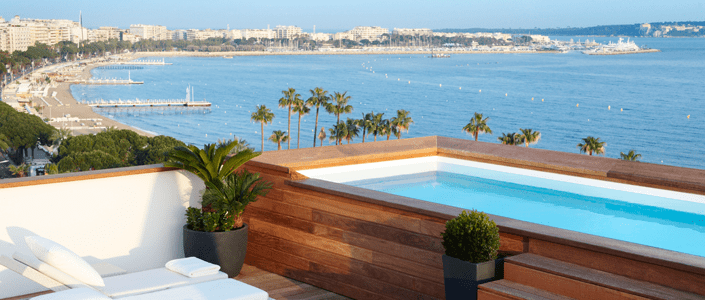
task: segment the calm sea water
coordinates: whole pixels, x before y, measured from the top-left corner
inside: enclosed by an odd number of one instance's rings
[[[457,55],[444,59],[431,59],[423,55],[268,56],[223,58],[164,58],[170,66],[151,66],[131,71],[131,78],[146,84],[129,86],[72,86],[72,93],[77,100],[110,99],[180,99],[185,97],[185,89],[189,84],[195,88],[195,98],[208,100],[214,104],[210,113],[119,114],[103,111],[105,115],[132,126],[199,145],[234,135],[245,139],[259,151],[261,138],[260,125],[249,120],[256,105],[264,104],[276,114],[273,124],[265,126],[265,151],[276,150],[276,144],[266,140],[273,130],[287,130],[287,109],[276,107],[282,91],[293,86],[306,100],[310,89],[321,87],[329,91],[348,92],[355,112],[341,117],[361,118],[362,113],[384,112],[386,117],[392,118],[398,109],[410,110],[414,123],[402,138],[436,135],[472,139],[461,131],[475,111],[490,118],[488,123],[494,133],[481,135],[478,140],[496,143],[501,133],[518,132],[520,128],[530,128],[542,132],[541,141],[530,147],[578,153],[577,144],[589,134],[606,142],[606,157],[615,157],[632,149],[643,155],[641,161],[705,169],[705,140],[701,137],[705,129],[705,39],[655,39],[641,38],[636,43],[663,50],[659,53],[607,56],[590,56],[575,52],[563,54],[479,54]],[[301,147],[312,147],[315,115],[315,111],[301,119]],[[93,69],[94,78],[110,77],[127,78],[127,71]],[[321,110],[318,127],[330,128],[336,118]],[[292,148],[296,147],[297,115],[292,115]],[[616,41],[618,38],[597,38],[598,42]]]

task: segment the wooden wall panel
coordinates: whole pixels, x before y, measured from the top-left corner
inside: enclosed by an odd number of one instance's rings
[[[531,239],[530,242],[529,252],[542,256],[559,260],[610,273],[625,276],[634,279],[670,287],[680,290],[695,293],[701,295],[705,295],[705,277],[701,275],[644,262],[599,252],[535,239]]]

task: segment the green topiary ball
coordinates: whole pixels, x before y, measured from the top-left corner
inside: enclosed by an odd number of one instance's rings
[[[485,213],[472,210],[468,215],[468,211],[463,211],[459,216],[446,222],[446,230],[440,234],[443,239],[442,244],[445,249],[445,254],[451,257],[474,263],[480,263],[496,259],[498,250],[500,246],[500,241],[499,230],[495,223]]]

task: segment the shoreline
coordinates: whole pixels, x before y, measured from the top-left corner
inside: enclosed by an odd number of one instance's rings
[[[86,124],[92,122],[94,126],[88,126],[72,127],[72,131],[76,134],[94,134],[102,131],[109,127],[115,127],[119,129],[126,129],[134,131],[141,135],[151,137],[156,135],[119,122],[94,112],[90,106],[79,103],[73,96],[70,88],[73,83],[61,82],[56,87],[48,89],[50,95],[53,91],[57,92],[57,98],[61,100],[64,105],[51,107],[51,117],[62,116],[69,114],[73,118],[78,118],[82,120],[87,120],[82,124]],[[81,72],[79,78],[83,80],[91,79],[91,70],[102,65],[102,63],[89,63]],[[47,123],[59,129],[72,122],[55,121]],[[100,126],[95,126],[98,122],[100,122]],[[45,108],[43,115],[47,113]],[[98,120],[100,121],[90,121],[92,120]]]
[[[234,51],[212,52],[176,51],[148,52],[141,52],[131,53],[130,56],[134,59],[148,57],[214,57],[237,56],[264,56],[287,55],[391,55],[400,54],[404,55],[423,54],[436,54],[440,53],[445,54],[550,54],[561,53],[561,51],[550,50],[548,51],[286,51],[278,52],[256,51]]]

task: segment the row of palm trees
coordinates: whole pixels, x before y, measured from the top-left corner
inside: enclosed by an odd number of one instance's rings
[[[399,140],[403,132],[408,132],[410,126],[414,120],[409,116],[411,112],[404,110],[397,110],[397,115],[389,119],[383,119],[385,113],[379,113],[375,114],[374,111],[366,114],[364,112],[361,119],[357,119],[347,118],[346,122],[338,121],[329,131],[330,135],[329,140],[337,145],[341,144],[344,138],[348,144],[355,138],[360,136],[360,130],[362,130],[362,143],[364,143],[366,136],[372,134],[376,142],[378,136],[386,136],[388,141],[393,134]],[[317,137],[322,143],[327,136],[323,127]]]
[[[359,136],[359,129],[363,131],[363,143],[367,134],[374,134],[376,140],[378,135],[387,135],[387,139],[393,134],[400,139],[402,131],[408,131],[409,125],[414,122],[406,110],[397,110],[397,116],[387,120],[382,119],[384,113],[376,114],[372,113],[364,114],[362,119],[358,120],[348,118],[347,122],[340,120],[340,115],[353,112],[353,106],[348,104],[352,97],[344,93],[335,92],[331,94],[319,87],[309,90],[311,95],[305,102],[293,87],[282,91],[283,97],[279,99],[279,107],[288,109],[287,131],[275,130],[269,138],[270,141],[277,143],[279,151],[282,143],[287,142],[287,149],[291,149],[291,118],[292,112],[298,114],[297,147],[300,148],[300,132],[301,118],[311,112],[312,107],[316,107],[316,118],[313,132],[319,132],[314,138],[312,147],[316,147],[316,137],[320,139],[322,143],[326,136],[324,128],[318,131],[318,124],[320,108],[323,107],[327,112],[336,116],[336,124],[329,129],[331,136],[329,141],[335,141],[337,146],[344,139],[349,142],[355,137]],[[275,116],[270,109],[263,105],[258,105],[255,111],[251,116],[251,120],[261,124],[262,140],[262,150],[264,147],[264,125],[271,124]]]
[[[509,145],[520,145],[524,144],[527,148],[531,144],[537,143],[541,137],[541,132],[530,129],[525,129],[519,128],[520,133],[502,133],[502,137],[497,138],[502,144]],[[489,117],[484,117],[482,114],[475,112],[469,123],[463,127],[463,131],[471,135],[477,142],[479,133],[487,133],[492,134],[492,131],[487,124]],[[598,154],[605,154],[605,148],[606,142],[602,141],[598,138],[589,136],[582,139],[583,143],[578,143],[577,146],[581,153],[586,153],[589,155]],[[620,151],[620,160],[637,161],[641,158],[641,154],[636,153],[635,150],[631,150],[626,154]]]

